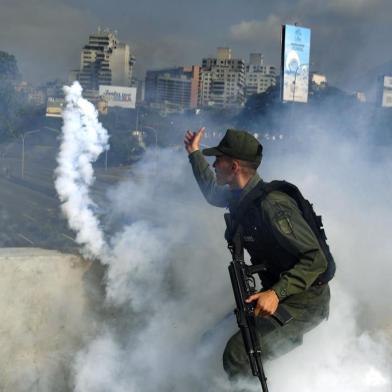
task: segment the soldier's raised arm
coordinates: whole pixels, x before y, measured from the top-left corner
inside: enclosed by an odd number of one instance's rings
[[[216,182],[215,176],[210,166],[200,150],[200,144],[205,132],[205,128],[204,127],[195,132],[188,130],[185,135],[184,140],[185,148],[189,155],[189,160],[191,164],[194,176],[204,196],[209,203],[215,206],[222,207],[226,207],[230,196],[230,193],[226,186],[219,186]]]

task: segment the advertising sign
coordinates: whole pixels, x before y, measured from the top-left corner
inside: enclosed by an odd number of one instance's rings
[[[105,85],[99,85],[99,95],[107,102],[109,107],[113,107],[130,108],[134,109],[136,104],[136,91],[137,91],[136,87],[128,87]]]
[[[64,105],[65,105],[65,100],[62,98],[48,97],[46,111],[46,117],[57,117],[61,118]]]
[[[282,101],[307,102],[308,100],[309,74],[310,52],[310,48],[311,30],[303,27],[290,25],[283,25],[282,30]]]

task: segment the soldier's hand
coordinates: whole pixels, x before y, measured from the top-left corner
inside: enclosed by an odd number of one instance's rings
[[[274,314],[277,309],[279,302],[279,298],[274,290],[268,290],[266,291],[257,293],[253,295],[246,299],[246,303],[250,303],[254,301],[257,301],[255,309],[255,316],[267,317]]]
[[[201,127],[197,132],[193,132],[189,130],[186,133],[184,138],[184,142],[185,148],[188,153],[189,154],[200,149],[200,142],[204,135],[205,129],[205,127]]]

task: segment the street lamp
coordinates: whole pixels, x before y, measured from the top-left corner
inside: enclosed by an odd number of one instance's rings
[[[138,130],[139,124],[139,107],[136,107],[136,130]]]

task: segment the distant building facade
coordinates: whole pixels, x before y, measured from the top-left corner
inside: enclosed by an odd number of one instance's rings
[[[81,54],[80,68],[79,72],[71,70],[70,79],[78,79],[82,86],[87,97],[98,97],[99,85],[110,85],[127,87],[131,86],[133,68],[135,59],[131,52],[129,45],[118,41],[117,32],[106,30],[101,31],[100,29],[95,33],[90,35],[88,44],[83,47]]]
[[[217,48],[216,57],[203,58],[200,74],[199,89],[199,106],[203,107],[208,106],[222,107],[239,106],[243,105],[245,98],[245,63],[243,59],[236,59],[232,58],[231,48]]]
[[[249,62],[246,66],[245,75],[245,93],[246,97],[256,94],[262,93],[266,91],[270,86],[275,86],[277,82],[277,78],[278,74],[276,66],[270,65],[265,65],[263,57],[261,53],[251,53],[249,57]]]
[[[378,106],[380,106],[386,108],[391,108],[392,106],[392,74],[391,76],[387,75],[383,75],[383,76],[378,77],[378,97],[377,102],[378,100]]]
[[[144,101],[152,107],[170,112],[171,111],[182,111],[188,109],[196,108],[198,101],[198,89],[200,70],[200,66],[195,65],[188,67],[178,67],[155,70],[150,70],[146,72]]]
[[[313,72],[312,74],[311,72],[311,81],[312,87],[318,89],[323,88],[327,86],[327,77],[323,74],[317,72]]]
[[[141,104],[145,99],[145,79],[137,79],[136,77],[132,77],[132,81],[131,83],[132,87],[136,87],[137,91],[137,95],[136,100],[137,104]]]
[[[27,82],[23,81],[15,85],[15,91],[16,91],[24,95],[28,102],[32,105],[36,107],[43,107],[46,105],[46,101],[47,97],[46,90],[44,87],[37,87],[39,88],[34,87]]]

